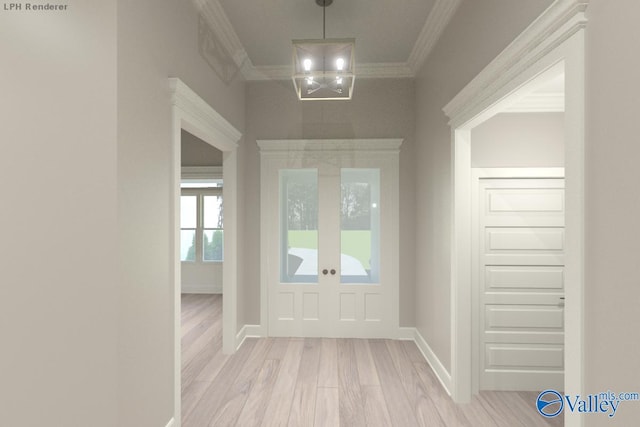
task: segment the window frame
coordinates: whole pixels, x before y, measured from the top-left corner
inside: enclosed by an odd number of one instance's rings
[[[181,188],[181,192],[180,196],[196,196],[196,226],[195,231],[196,235],[195,248],[195,260],[181,260],[182,263],[186,263],[191,265],[195,264],[222,263],[224,260],[224,242],[223,245],[222,259],[218,260],[204,260],[204,231],[215,231],[219,230],[224,232],[224,223],[222,228],[204,228],[204,196],[212,196],[223,197],[223,187],[208,187],[206,188]],[[181,226],[180,230],[193,230],[193,228],[182,228]]]

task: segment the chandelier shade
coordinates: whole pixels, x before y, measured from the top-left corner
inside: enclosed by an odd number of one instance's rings
[[[293,80],[296,92],[300,100],[328,100],[351,99],[355,77],[354,70],[354,55],[355,39],[320,39],[316,40],[293,40]]]
[[[293,40],[293,70],[292,77],[296,93],[300,100],[349,100],[352,96],[355,77],[355,39],[325,39],[325,17],[326,7],[331,4],[334,0],[316,0],[317,4],[323,8],[323,39]]]

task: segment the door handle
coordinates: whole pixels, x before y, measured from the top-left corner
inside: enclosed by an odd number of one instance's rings
[[[336,274],[336,270],[335,269],[331,269],[330,273],[332,274],[330,275],[335,275]]]
[[[323,275],[327,275],[328,274],[328,270],[327,269],[323,269],[322,272]]]

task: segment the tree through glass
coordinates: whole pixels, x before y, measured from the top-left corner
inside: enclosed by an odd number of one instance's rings
[[[380,174],[379,169],[342,169],[341,178],[341,283],[379,283],[379,263],[380,195]]]

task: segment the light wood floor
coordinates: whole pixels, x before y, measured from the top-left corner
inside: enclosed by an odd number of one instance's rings
[[[248,339],[234,355],[228,356],[221,353],[222,317],[222,300],[220,295],[196,295],[184,294],[182,299],[182,414],[184,427],[231,426],[291,426],[295,427],[318,426],[395,426],[399,427],[422,426],[563,426],[561,419],[544,420],[535,410],[536,392],[483,392],[469,404],[457,405],[449,397],[413,342],[363,339],[320,339],[276,338]]]

